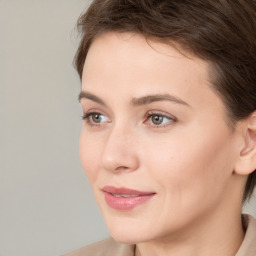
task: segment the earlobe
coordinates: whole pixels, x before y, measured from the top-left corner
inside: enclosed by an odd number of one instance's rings
[[[246,120],[244,120],[245,124],[244,129],[245,129],[244,138],[244,145],[240,152],[239,158],[235,166],[235,173],[241,175],[248,175],[253,172],[256,168],[256,112],[255,110]]]

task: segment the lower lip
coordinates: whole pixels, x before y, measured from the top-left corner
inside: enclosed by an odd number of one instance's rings
[[[137,206],[146,202],[152,198],[155,194],[144,195],[133,197],[125,197],[127,198],[121,197],[116,197],[114,196],[110,193],[104,192],[105,196],[105,199],[108,205],[112,208],[116,210],[122,211],[126,211],[131,210]]]

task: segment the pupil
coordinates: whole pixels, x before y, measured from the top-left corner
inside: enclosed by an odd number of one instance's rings
[[[102,122],[101,121],[101,115],[97,114],[95,114],[92,116],[93,122],[98,123]]]
[[[163,117],[158,115],[153,115],[153,123],[156,124],[161,124],[163,120]]]

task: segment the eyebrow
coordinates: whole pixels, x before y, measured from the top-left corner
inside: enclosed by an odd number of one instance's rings
[[[143,105],[149,104],[158,101],[170,101],[174,103],[183,105],[191,107],[190,106],[187,102],[186,102],[179,98],[175,96],[167,94],[153,94],[155,95],[150,95],[138,98],[135,98],[131,100],[132,105],[138,106]]]
[[[167,94],[155,94],[153,95],[149,95],[137,98],[133,98],[131,101],[131,105],[137,106],[146,105],[154,102],[161,101],[170,101],[174,103],[184,105],[190,107],[191,107],[188,103],[179,98],[179,97]],[[84,98],[88,99],[100,104],[101,105],[106,106],[106,103],[100,98],[95,95],[85,91],[81,91],[78,98],[79,102]]]
[[[85,98],[93,101],[100,104],[101,105],[106,106],[106,105],[103,100],[96,96],[90,93],[85,91],[81,91],[79,94],[78,99],[80,103],[81,99]]]

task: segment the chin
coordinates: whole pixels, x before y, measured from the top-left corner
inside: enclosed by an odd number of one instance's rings
[[[123,234],[114,234],[110,233],[113,239],[118,242],[120,243],[131,244],[135,244],[139,242],[140,242],[140,240],[134,239],[135,238],[128,235],[127,237],[127,234],[121,235]]]
[[[135,244],[140,243],[147,240],[144,236],[137,233],[137,234],[133,232],[128,231],[128,232],[124,230],[122,232],[118,231],[114,230],[116,231],[109,231],[114,240],[121,243],[130,244]]]
[[[134,244],[150,240],[152,239],[152,228],[148,227],[145,226],[145,221],[139,220],[140,219],[126,218],[118,218],[114,219],[112,216],[111,219],[109,219],[105,218],[106,223],[110,234],[117,242],[130,244]]]

